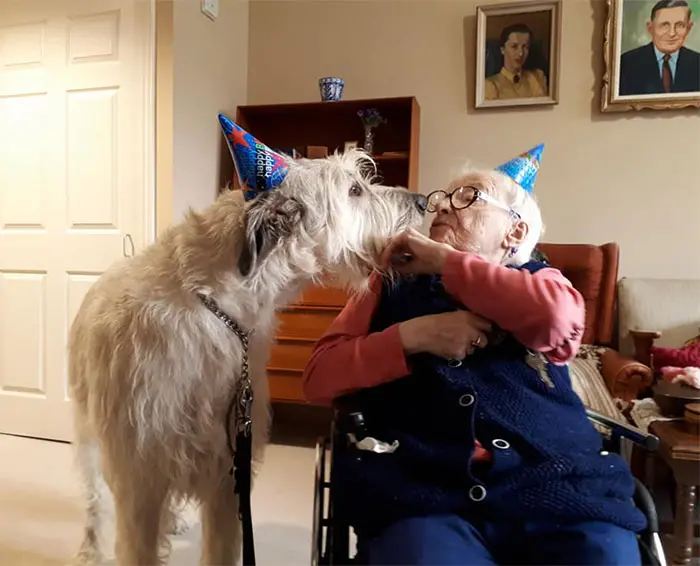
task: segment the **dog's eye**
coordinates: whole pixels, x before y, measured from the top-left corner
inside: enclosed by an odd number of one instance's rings
[[[356,183],[351,186],[351,187],[349,191],[350,196],[357,197],[361,196],[363,194],[363,190],[362,186]]]

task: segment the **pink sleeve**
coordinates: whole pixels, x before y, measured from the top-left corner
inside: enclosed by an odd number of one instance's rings
[[[371,280],[369,293],[352,297],[315,346],[302,378],[304,395],[309,402],[320,404],[331,404],[334,399],[357,390],[370,387],[408,375],[409,371],[399,333],[398,325],[394,325],[380,332],[368,334],[371,320],[377,305],[381,292],[381,278],[375,277]]]
[[[451,252],[446,261],[443,271],[443,280],[447,291],[468,308],[513,334],[516,339],[530,349],[544,353],[553,364],[564,364],[574,358],[580,347],[585,320],[585,309],[583,297],[557,269],[545,268],[533,273],[492,264],[474,254],[459,252]]]

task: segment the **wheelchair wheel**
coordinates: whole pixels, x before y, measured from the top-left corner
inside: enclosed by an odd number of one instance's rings
[[[327,456],[330,450],[330,440],[326,438],[318,440],[316,448],[313,516],[312,533],[311,566],[320,566],[326,563],[324,549],[324,527],[327,522],[325,515],[326,500],[325,491],[329,486],[329,482],[327,478]]]

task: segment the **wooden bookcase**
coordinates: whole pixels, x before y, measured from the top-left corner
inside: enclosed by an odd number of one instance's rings
[[[293,148],[304,156],[308,146],[322,146],[328,148],[328,153],[344,150],[345,142],[354,141],[362,148],[365,130],[357,112],[362,109],[374,108],[389,121],[375,129],[374,155],[379,177],[384,184],[405,187],[416,192],[418,183],[418,165],[420,110],[415,97],[391,98],[292,104],[240,106],[235,117],[238,124],[272,149],[287,151]],[[273,344],[268,369],[271,401],[278,403],[304,404],[301,388],[301,375],[315,343],[344,306],[347,299],[346,293],[334,288],[310,285],[296,301],[279,313],[280,325]]]

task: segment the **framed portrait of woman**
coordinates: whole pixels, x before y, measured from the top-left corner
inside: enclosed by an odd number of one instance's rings
[[[660,110],[690,107],[700,107],[700,27],[696,23],[700,18],[700,0],[608,0],[608,12],[605,31],[605,43],[604,47],[605,69],[602,84],[601,111],[608,112],[649,109]]]
[[[559,104],[559,73],[562,0],[546,1],[532,1],[495,4],[477,7],[477,25],[475,99],[475,108],[484,108]]]

